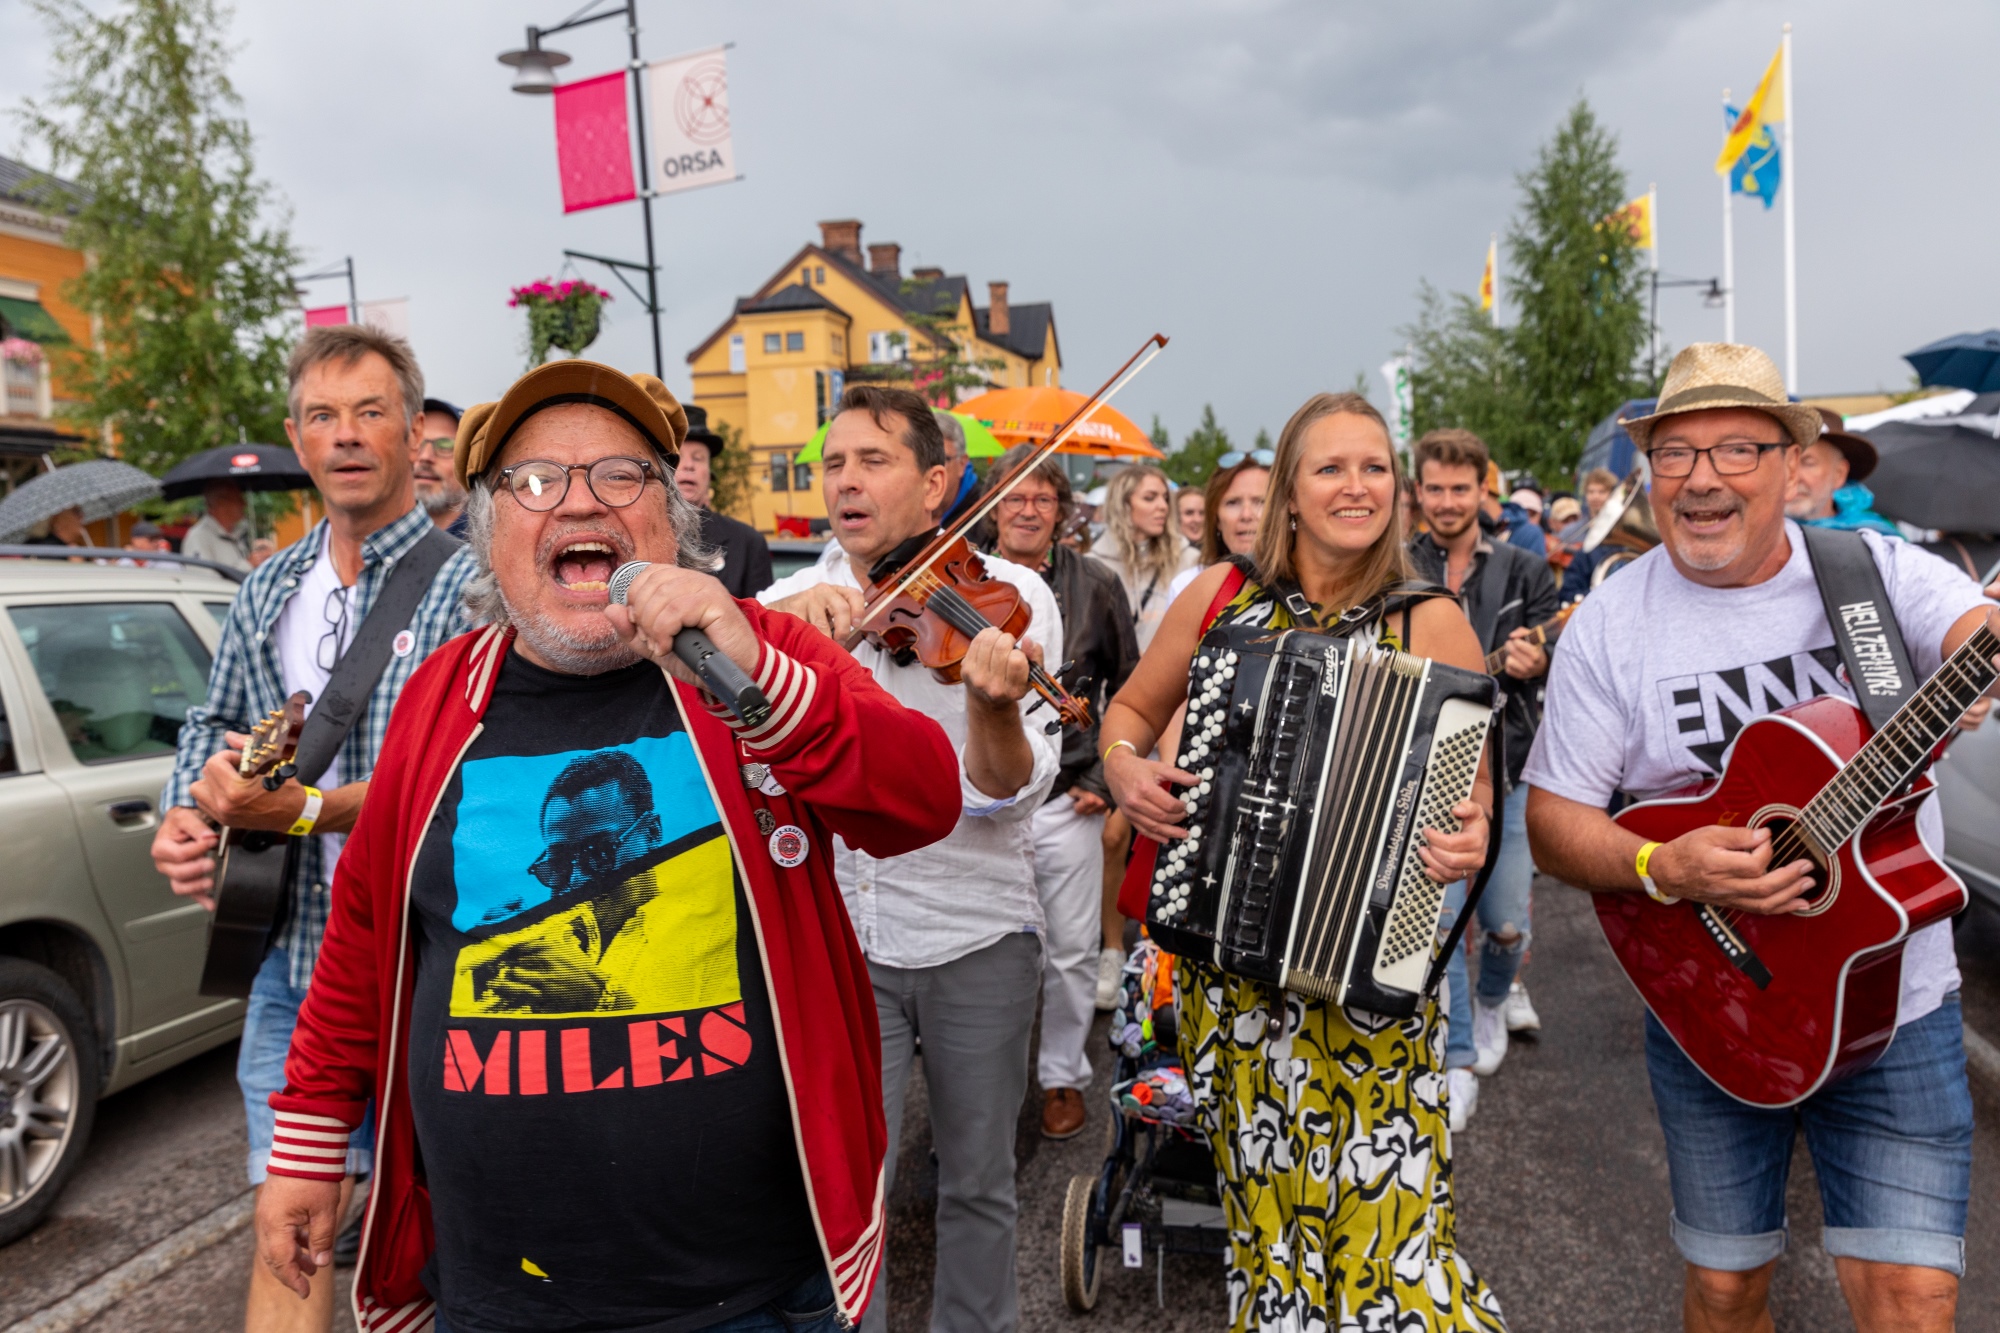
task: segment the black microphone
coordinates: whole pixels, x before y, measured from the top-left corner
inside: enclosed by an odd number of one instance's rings
[[[746,726],[759,726],[770,716],[771,706],[763,692],[735,661],[719,650],[703,631],[685,627],[675,635],[671,646],[675,654],[697,675],[712,694],[727,705]],[[608,580],[608,599],[611,604],[625,605],[630,584],[652,564],[647,561],[630,561],[619,566]]]

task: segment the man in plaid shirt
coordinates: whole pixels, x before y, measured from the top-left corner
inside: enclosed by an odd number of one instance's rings
[[[460,595],[475,566],[464,549],[447,559],[395,644],[393,654],[319,790],[292,779],[273,792],[236,774],[250,726],[302,688],[317,698],[394,568],[434,527],[414,495],[413,458],[420,445],[424,383],[406,342],[359,325],[311,329],[290,358],[287,432],[325,503],[328,517],[249,576],[235,599],[213,666],[206,703],[190,710],[179,740],[175,770],[160,798],[165,817],[153,845],[154,861],[176,891],[212,906],[217,836],[202,813],[230,827],[304,833],[285,919],[253,985],[237,1065],[250,1130],[249,1178],[263,1183],[275,1121],[267,1099],[284,1085],[284,1062],[328,919],[334,864],[359,811],[396,698],[412,672],[437,646],[473,626]],[[332,1272],[321,1274],[307,1303],[279,1284],[264,1265],[253,1263],[248,1324],[253,1329],[327,1329],[333,1306]],[[349,1153],[349,1176],[369,1172],[372,1135],[364,1130]]]

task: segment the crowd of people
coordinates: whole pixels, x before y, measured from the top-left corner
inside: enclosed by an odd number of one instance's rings
[[[1543,1026],[1526,987],[1536,868],[1594,890],[1793,912],[1811,866],[1771,865],[1768,834],[1720,827],[1644,845],[1605,810],[1703,775],[1745,718],[1662,711],[1691,681],[1831,650],[1797,523],[1831,521],[1859,529],[1922,671],[1985,623],[1990,602],[1955,568],[1853,516],[1866,446],[1789,401],[1762,352],[1703,343],[1675,358],[1657,412],[1626,424],[1650,465],[1660,548],[1596,577],[1583,539],[1622,479],[1592,471],[1574,496],[1504,482],[1485,444],[1468,430],[1433,430],[1400,455],[1379,412],[1352,392],[1313,395],[1270,447],[1224,454],[1203,484],[1176,489],[1150,464],[1118,467],[1089,514],[1063,465],[1020,445],[979,478],[954,420],[906,389],[851,384],[832,411],[820,464],[831,536],[819,561],[775,581],[761,536],[708,506],[719,435],[656,379],[578,360],[549,363],[467,410],[430,397],[408,345],[372,328],[311,329],[290,358],[287,431],[327,516],[252,570],[227,619],[208,695],[184,726],[153,855],[177,892],[213,904],[220,827],[290,834],[298,843],[284,911],[250,998],[239,1062],[258,1200],[248,1327],[327,1329],[337,1253],[352,1250],[356,1316],[365,1330],[885,1330],[886,1210],[913,1063],[922,1056],[937,1167],[933,1330],[1017,1328],[1015,1124],[1033,1085],[1045,1135],[1062,1140],[1118,1111],[1090,1101],[1093,1017],[1116,1003],[1144,929],[1116,906],[1136,834],[1167,848],[1186,837],[1179,736],[1198,642],[1216,624],[1320,630],[1494,676],[1496,737],[1450,827],[1423,830],[1422,869],[1445,893],[1440,935],[1473,914],[1439,991],[1401,1019],[1271,989],[1198,958],[1171,960],[1172,1044],[1223,1201],[1232,1328],[1503,1329],[1502,1301],[1456,1244],[1451,1149],[1516,1038]],[[1650,1018],[1645,1045],[1675,1196],[1661,1234],[1686,1258],[1688,1329],[1767,1329],[1770,1274],[1784,1243],[1784,1174],[1799,1123],[1813,1148],[1842,1287],[1862,1328],[1948,1328],[1962,1261],[1971,1136],[1949,928],[1913,940],[1892,1056],[1780,1113],[1739,1105],[1707,1083]],[[955,518],[979,517],[984,576],[1009,588],[1014,630],[979,628],[943,665],[882,630],[870,598]],[[237,767],[251,724],[299,690],[358,700],[321,769],[246,780]],[[698,629],[763,692],[770,711],[739,716],[672,649]],[[251,562],[244,516],[218,492],[189,542]],[[1089,705],[1090,725],[1049,728],[1042,669]],[[349,647],[394,629],[393,648],[364,680]]]

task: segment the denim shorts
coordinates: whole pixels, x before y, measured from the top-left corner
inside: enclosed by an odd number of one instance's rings
[[[1966,1075],[1959,996],[1953,991],[1933,1013],[1899,1028],[1888,1050],[1869,1070],[1826,1086],[1798,1106],[1775,1110],[1747,1106],[1720,1090],[1684,1055],[1650,1012],[1646,1019],[1646,1052],[1652,1090],[1666,1142],[1673,1197],[1672,1235],[1688,1263],[1721,1271],[1750,1271],[1778,1258],[1787,1245],[1785,1194],[1795,1135],[1802,1127],[1818,1178],[1824,1219],[1823,1244],[1829,1255],[1932,1268],[1963,1276],[1974,1111]]]
[[[842,1324],[829,1275],[822,1269],[789,1292],[762,1305],[701,1329],[701,1333],[837,1333]],[[453,1333],[440,1308],[433,1315],[433,1333]]]
[[[289,954],[280,948],[269,951],[253,982],[245,1013],[237,1069],[238,1084],[244,1098],[249,1141],[248,1174],[251,1185],[261,1184],[266,1177],[275,1128],[275,1115],[268,1098],[285,1087],[285,1063],[305,992],[289,985]],[[363,1122],[351,1136],[346,1169],[348,1175],[366,1175],[372,1170],[373,1110],[370,1105]]]

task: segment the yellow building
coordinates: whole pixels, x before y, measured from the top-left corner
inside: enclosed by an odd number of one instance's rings
[[[765,532],[777,531],[779,519],[823,520],[826,513],[815,467],[793,461],[837,402],[851,372],[908,360],[912,345],[928,335],[908,318],[912,312],[940,315],[968,361],[1000,363],[985,373],[993,388],[1060,383],[1061,360],[1050,303],[1009,304],[1007,282],[988,282],[989,303],[975,306],[968,278],[933,268],[918,268],[903,276],[898,243],[870,244],[864,261],[859,220],[822,221],[821,242],[801,248],[753,294],[739,299],[731,316],[688,355],[695,402],[707,409],[711,424],[726,423],[740,433],[753,455],[754,485],[748,521]]]
[[[85,256],[64,244],[68,222],[62,195],[75,187],[0,156],[0,340],[8,340],[23,357],[0,356],[0,493],[41,469],[55,448],[82,443],[77,437],[55,428],[52,419],[63,400],[59,381],[51,378],[51,350],[64,344],[89,345],[90,320],[63,299],[62,284],[84,272]]]

